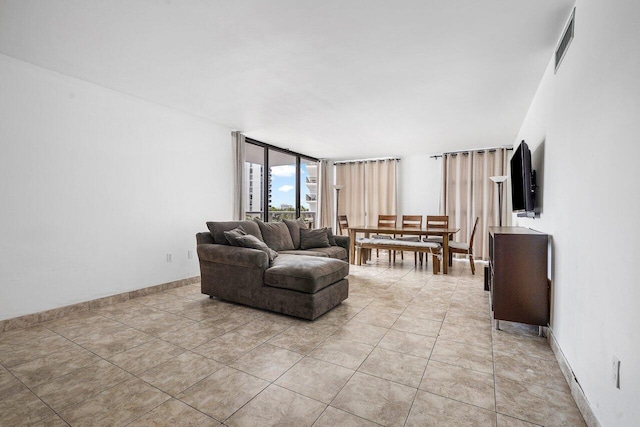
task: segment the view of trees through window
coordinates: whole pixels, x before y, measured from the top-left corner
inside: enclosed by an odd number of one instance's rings
[[[315,224],[317,208],[317,160],[303,155],[274,147],[248,139],[245,143],[244,197],[245,215],[247,219],[258,218],[268,221],[280,221],[284,219],[295,219],[301,217],[307,222]]]

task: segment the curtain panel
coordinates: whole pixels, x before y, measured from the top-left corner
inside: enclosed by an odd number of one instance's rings
[[[366,201],[365,205],[366,219],[366,224],[372,226],[377,225],[378,215],[397,215],[397,160],[388,160],[384,160],[365,162],[365,177]]]
[[[339,193],[339,201],[338,199],[339,210],[338,215],[347,215],[349,223],[354,225],[365,224],[366,220],[365,213],[366,209],[365,204],[365,186],[364,163],[358,161],[357,163],[339,164],[335,164],[336,172],[336,185],[342,185],[343,187]]]
[[[443,155],[442,182],[441,214],[449,216],[450,225],[460,229],[453,240],[469,242],[476,216],[479,218],[474,241],[474,258],[485,260],[489,258],[488,247],[488,227],[498,225],[498,196],[497,185],[488,178],[494,176],[507,175],[507,151],[503,148],[461,153],[448,153]],[[511,217],[507,215],[506,196],[507,186],[503,185],[503,204],[502,209],[503,225],[510,225]]]
[[[379,214],[395,215],[397,211],[397,159],[384,159],[382,160],[361,161],[336,164],[336,185],[344,185],[339,194],[339,210],[338,215],[346,215],[350,225],[376,225]]]
[[[318,164],[318,211],[317,216],[318,227],[333,227],[333,217],[334,213],[333,200],[333,188],[331,184],[332,180],[332,171],[331,164],[326,160],[320,160]],[[334,233],[338,232],[336,227]]]
[[[232,142],[233,146],[232,150],[233,156],[234,180],[233,215],[233,220],[243,220],[245,215],[244,196],[244,189],[245,171],[244,167],[245,157],[245,136],[241,133],[237,131],[232,131]]]

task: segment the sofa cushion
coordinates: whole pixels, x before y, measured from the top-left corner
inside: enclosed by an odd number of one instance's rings
[[[330,245],[327,234],[327,228],[322,228],[318,229],[300,229],[300,249],[307,249],[329,247]]]
[[[253,221],[226,221],[224,222],[208,222],[206,223],[213,237],[215,243],[218,244],[229,245],[223,231],[229,231],[241,226],[248,235],[252,235],[258,238],[259,240],[264,241],[259,226]]]
[[[316,249],[305,250],[297,249],[298,250],[283,251],[277,252],[280,254],[307,256],[329,257],[329,255],[325,253],[318,251],[316,251]]]
[[[295,250],[300,248],[300,229],[308,229],[307,224],[300,217],[296,220],[290,220],[284,219],[283,221],[289,230]]]
[[[268,256],[271,264],[278,255],[278,253],[270,248],[263,242],[259,240],[254,236],[250,235],[238,236],[240,237],[235,238],[235,241],[239,246],[249,248],[256,249],[264,251]]]
[[[301,252],[312,252],[318,256],[325,256],[336,259],[340,259],[344,260],[347,259],[347,252],[344,248],[337,246],[328,246],[330,247],[318,248],[311,249]]]
[[[284,222],[272,222],[266,223],[256,219],[255,222],[258,226],[261,232],[263,240],[267,245],[267,246],[276,251],[287,250],[291,250],[295,249],[288,228]]]
[[[343,261],[334,259],[327,258],[289,255],[284,255],[277,258],[271,267],[265,271],[264,276],[265,285],[307,293],[315,293],[324,288],[346,277],[349,273],[349,264]]]
[[[231,246],[240,246],[240,245],[236,240],[237,238],[248,234],[245,231],[242,227],[243,226],[239,226],[234,229],[229,231],[224,231],[223,233],[228,242]]]

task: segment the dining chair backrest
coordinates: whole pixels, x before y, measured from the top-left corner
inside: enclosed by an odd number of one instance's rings
[[[378,227],[384,227],[395,228],[397,223],[397,216],[395,215],[378,215]]]
[[[403,215],[402,218],[402,228],[414,228],[421,229],[422,227],[423,217],[420,215]]]
[[[349,225],[348,220],[346,215],[338,215],[338,222],[339,232],[342,236],[344,230],[348,229]]]
[[[448,228],[449,218],[448,216],[437,216],[427,215],[427,228]]]
[[[452,263],[453,254],[462,254],[469,258],[470,265],[472,274],[475,274],[475,263],[473,253],[473,244],[478,222],[480,217],[476,217],[475,223],[469,239],[468,243],[451,242],[449,248],[449,265],[453,264]]]
[[[469,241],[469,249],[472,254],[472,252],[473,244],[476,231],[478,222],[479,221],[479,217],[476,217],[476,219],[474,225]]]

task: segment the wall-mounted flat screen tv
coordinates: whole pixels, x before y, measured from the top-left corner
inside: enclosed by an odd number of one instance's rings
[[[536,192],[535,173],[532,169],[531,164],[531,153],[524,139],[516,150],[510,162],[511,170],[512,208],[514,212],[529,213],[532,217],[535,210],[535,200]]]

